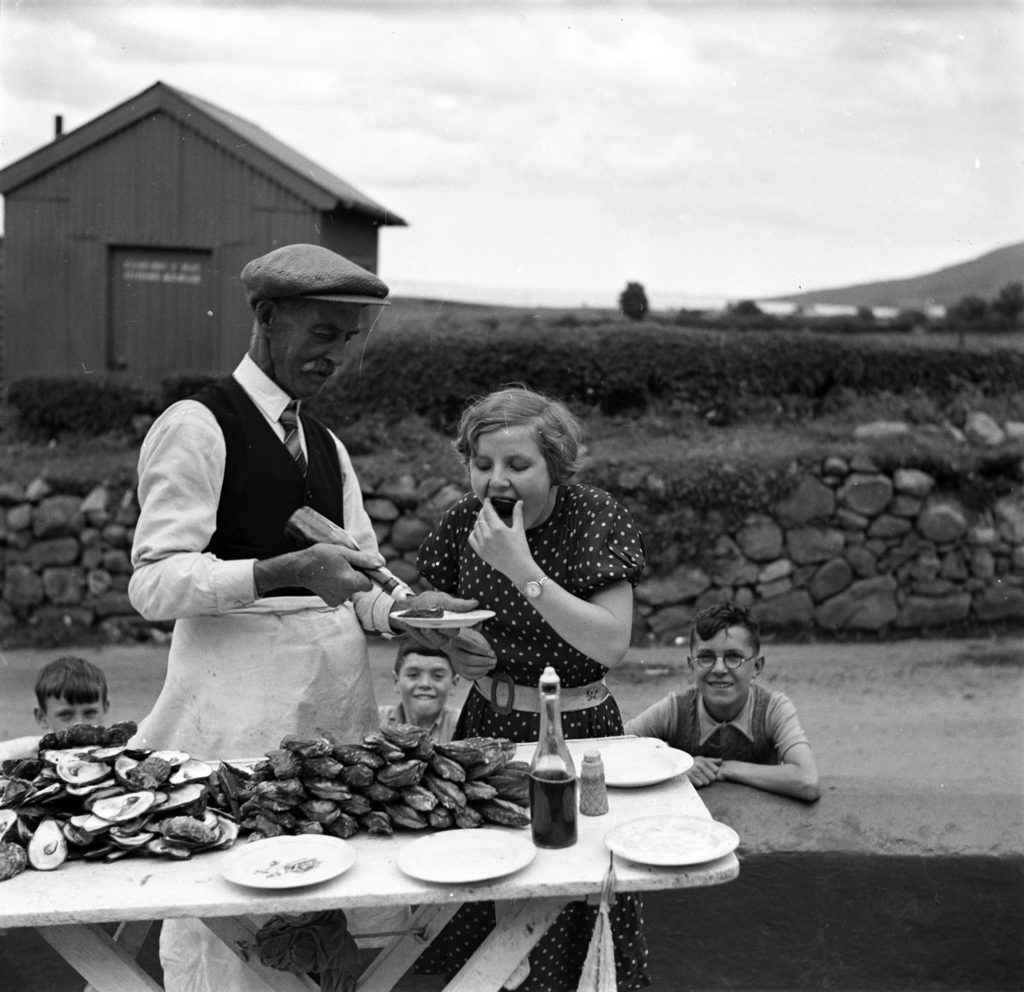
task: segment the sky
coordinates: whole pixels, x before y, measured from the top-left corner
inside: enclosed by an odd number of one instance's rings
[[[877,2],[873,0],[679,0],[675,2],[351,0],[296,2],[205,0],[0,0],[0,168],[52,141],[56,114],[67,133],[161,80],[248,119],[355,186],[410,223],[381,231],[380,272],[395,293],[524,305],[613,306],[628,281],[641,282],[654,308],[754,298],[923,274],[1024,239],[1024,2]]]

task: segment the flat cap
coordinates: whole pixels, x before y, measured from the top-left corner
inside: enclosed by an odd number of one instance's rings
[[[373,273],[325,247],[309,244],[294,244],[281,247],[248,262],[241,271],[241,279],[245,287],[249,305],[254,306],[258,301],[298,297],[367,305],[387,305],[388,286]]]

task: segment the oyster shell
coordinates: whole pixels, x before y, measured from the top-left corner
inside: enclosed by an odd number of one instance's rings
[[[16,811],[12,809],[0,810],[0,843],[9,842],[18,842],[23,839],[24,825]]]
[[[98,762],[72,754],[59,757],[54,765],[58,777],[64,782],[75,786],[90,785],[108,778],[111,773],[110,767],[102,762]]]
[[[211,814],[216,818],[218,827],[218,840],[212,845],[213,849],[223,849],[231,847],[237,838],[239,831],[239,827],[237,823],[226,816],[212,810]]]
[[[123,753],[115,759],[113,767],[116,780],[126,787],[131,787],[130,781],[127,777],[128,773],[134,769],[140,762],[140,760],[125,753]]]
[[[123,786],[111,783],[110,785],[104,783],[101,788],[95,790],[84,797],[82,802],[85,810],[91,811],[96,803],[107,798],[114,798],[125,795],[127,791]]]
[[[120,744],[107,747],[99,747],[92,751],[90,755],[90,760],[98,762],[112,763],[125,752],[126,748],[125,744]]]
[[[32,781],[18,778],[7,778],[0,781],[0,809],[12,808],[18,806],[26,796],[32,793],[34,786]]]
[[[205,790],[204,784],[197,782],[188,782],[183,785],[177,786],[165,792],[166,801],[159,806],[161,813],[176,809],[180,810],[194,803],[199,803],[203,798]]]
[[[70,785],[66,785],[64,789],[65,793],[70,796],[82,797],[90,795],[105,788],[111,783],[109,777],[100,781],[78,786]]]
[[[74,847],[85,848],[89,847],[99,835],[95,833],[88,832],[80,829],[74,826],[69,821],[62,824],[62,831],[68,843]]]
[[[192,849],[182,844],[177,843],[164,837],[156,837],[147,843],[145,850],[150,853],[159,855],[172,857],[181,860],[185,860],[190,858],[192,854]]]
[[[131,834],[140,832],[151,828],[152,824],[152,808],[141,815],[132,819],[121,821],[111,826],[112,830],[115,825],[119,833],[126,834]]]
[[[202,781],[210,778],[213,773],[213,767],[205,762],[190,758],[175,768],[170,776],[169,781],[172,785],[180,785],[194,781]]]
[[[116,823],[134,819],[148,811],[153,805],[155,797],[153,791],[144,790],[96,800],[92,805],[91,811],[97,817],[110,823]]]
[[[63,782],[57,781],[47,783],[35,788],[23,797],[23,802],[33,804],[44,803],[64,797],[65,792],[65,786]]]
[[[56,767],[61,761],[76,760],[86,760],[96,750],[96,746],[86,746],[82,747],[54,748],[41,749],[39,753],[40,758],[45,764]]]
[[[201,819],[186,815],[174,816],[161,821],[158,826],[158,830],[163,837],[169,840],[195,849],[210,846],[218,841],[220,834],[217,821],[211,814],[209,821],[205,816]]]
[[[169,763],[173,769],[177,769],[192,759],[191,755],[184,751],[171,749],[165,749],[152,752],[149,756],[159,758]]]
[[[124,772],[124,777],[132,787],[145,790],[152,790],[158,788],[169,780],[173,768],[169,761],[156,755],[151,755]]]
[[[27,853],[29,865],[38,870],[56,870],[68,859],[68,844],[60,825],[55,819],[47,818],[40,822],[28,844]]]
[[[120,826],[113,826],[109,832],[109,839],[115,845],[121,848],[129,850],[145,848],[158,835],[154,832],[147,830],[135,832],[125,832]]]
[[[74,822],[71,824],[83,833],[91,834],[95,837],[101,834],[105,834],[112,826],[111,822],[91,813],[84,815],[84,819],[79,822]]]
[[[26,851],[21,845],[11,842],[0,842],[0,882],[13,877],[26,869],[28,863]]]

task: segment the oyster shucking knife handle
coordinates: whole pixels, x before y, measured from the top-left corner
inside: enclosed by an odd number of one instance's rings
[[[323,543],[338,545],[356,551],[360,550],[357,543],[348,532],[309,506],[303,506],[294,512],[286,523],[285,530],[288,535],[308,544]],[[386,568],[361,568],[353,566],[365,574],[386,592],[392,594],[401,584],[400,580]]]

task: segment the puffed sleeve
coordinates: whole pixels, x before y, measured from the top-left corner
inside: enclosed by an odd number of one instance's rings
[[[591,487],[579,486],[578,499],[572,515],[575,551],[572,562],[571,574],[573,586],[586,595],[616,582],[627,581],[635,588],[647,562],[644,540],[629,511],[604,491]]]
[[[458,500],[446,511],[421,544],[417,557],[417,571],[436,589],[453,594],[458,593],[461,566],[460,559],[479,509],[479,501],[471,494],[467,494]]]

